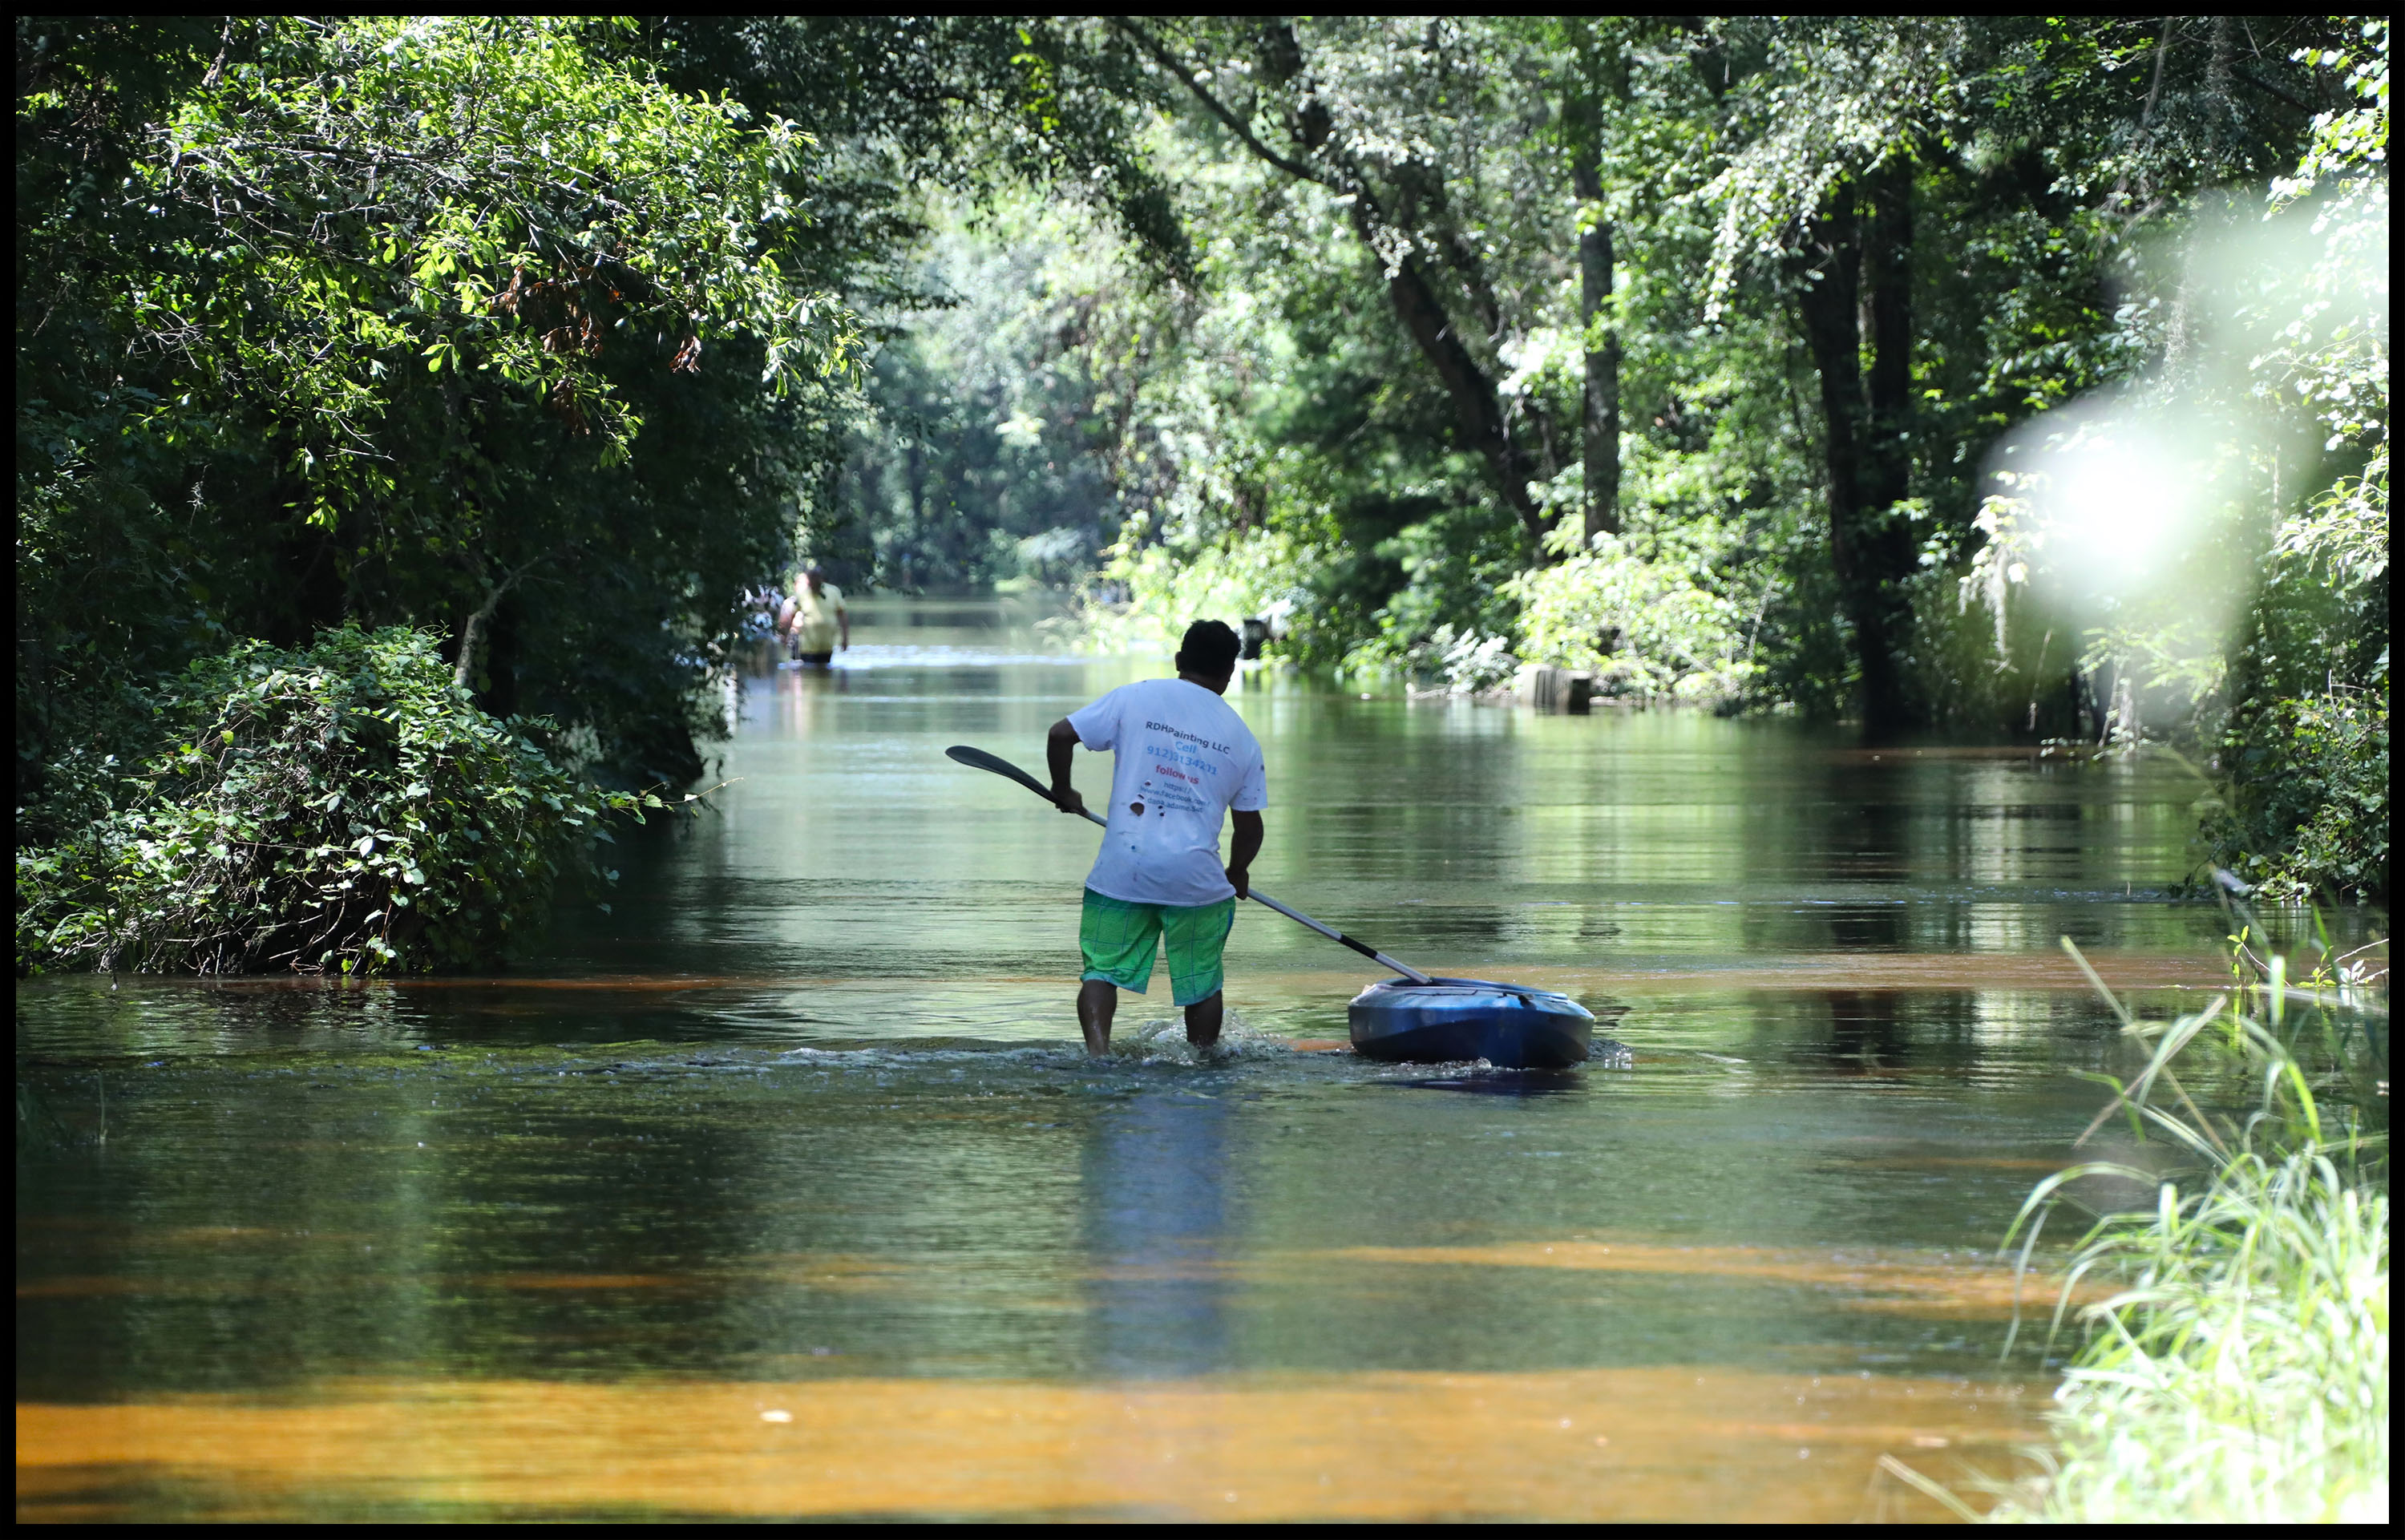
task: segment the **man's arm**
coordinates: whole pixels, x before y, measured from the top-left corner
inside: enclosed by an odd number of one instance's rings
[[[1233,827],[1231,857],[1226,869],[1228,878],[1239,898],[1248,897],[1248,869],[1263,844],[1264,826],[1260,812],[1233,810],[1231,814]]]
[[[839,628],[841,648],[846,651],[849,647],[849,620],[848,610],[839,599],[836,606]]]
[[[1061,811],[1066,813],[1082,813],[1087,810],[1083,798],[1071,784],[1072,756],[1082,741],[1076,729],[1065,717],[1057,721],[1048,731],[1047,742],[1047,759],[1050,774],[1053,798]]]

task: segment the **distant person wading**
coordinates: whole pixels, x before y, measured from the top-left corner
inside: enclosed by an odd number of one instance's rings
[[[1126,685],[1054,724],[1047,739],[1052,798],[1064,813],[1082,813],[1085,800],[1071,785],[1076,747],[1115,754],[1106,830],[1085,888],[1079,937],[1084,967],[1076,1010],[1089,1053],[1107,1053],[1118,989],[1146,993],[1157,951],[1166,948],[1173,1002],[1183,1008],[1188,1039],[1199,1048],[1217,1044],[1222,1024],[1223,945],[1232,926],[1235,900],[1248,893],[1248,869],[1262,844],[1266,784],[1261,748],[1223,697],[1234,674],[1241,642],[1221,621],[1197,621],[1188,629],[1174,661],[1178,677]],[[1221,824],[1233,813],[1231,857],[1222,867],[1217,844]]]
[[[849,616],[840,589],[825,581],[822,568],[814,564],[805,568],[795,582],[793,596],[780,617],[780,629],[787,632],[794,657],[806,665],[823,667],[830,665],[834,651],[849,649]]]

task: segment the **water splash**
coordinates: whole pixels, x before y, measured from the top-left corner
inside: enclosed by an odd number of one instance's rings
[[[1299,1052],[1293,1039],[1254,1027],[1239,1011],[1226,1011],[1218,1042],[1200,1049],[1187,1040],[1182,1018],[1155,1018],[1116,1035],[1111,1046],[1111,1059],[1124,1063],[1220,1067],[1235,1063],[1290,1058]]]

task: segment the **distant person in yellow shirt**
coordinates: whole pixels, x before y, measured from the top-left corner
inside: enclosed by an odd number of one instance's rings
[[[806,566],[795,584],[789,633],[796,660],[817,667],[828,666],[836,650],[849,648],[849,618],[840,589],[825,581],[822,569],[815,564]]]

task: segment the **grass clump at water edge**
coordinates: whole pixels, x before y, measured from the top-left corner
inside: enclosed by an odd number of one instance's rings
[[[2000,1521],[2385,1521],[2388,1509],[2388,1233],[2385,1010],[2333,989],[2291,989],[2276,956],[2259,978],[2173,1022],[2138,1022],[2116,1000],[2125,1034],[2149,1051],[2145,1069],[2128,1083],[2102,1076],[2115,1095],[2089,1132],[2121,1113],[2142,1144],[2153,1131],[2187,1158],[2174,1177],[2101,1162],[2075,1166],[2039,1184],[2016,1221],[2024,1263],[2067,1184],[2084,1177],[2117,1177],[2156,1187],[2153,1208],[2103,1216],[2077,1244],[2069,1277],[2114,1277],[2122,1287],[2078,1314],[2088,1338],[2067,1370],[2050,1418],[2060,1447],[2042,1474],[2005,1490],[1989,1518]]]

